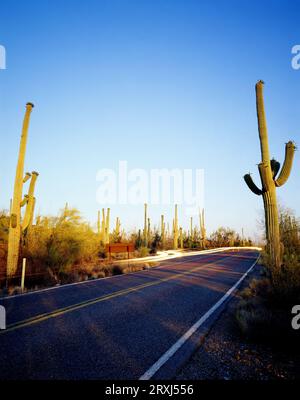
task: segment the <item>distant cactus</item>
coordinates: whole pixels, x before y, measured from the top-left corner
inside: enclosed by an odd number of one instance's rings
[[[64,213],[64,215],[68,215],[69,206],[67,201],[65,204]]]
[[[105,244],[109,244],[110,242],[110,207],[109,209],[108,207],[106,216],[105,231]]]
[[[101,232],[101,240],[104,245],[105,243],[105,239],[106,229],[106,225],[105,227],[106,223],[105,210],[106,209],[102,208],[102,215]]]
[[[184,228],[180,227],[180,234],[179,232],[180,238],[180,249],[183,249],[183,229]]]
[[[121,226],[119,217],[116,218],[115,232],[116,236],[119,236],[120,234],[120,226]]]
[[[97,232],[99,237],[101,237],[101,215],[100,210],[98,210],[97,219]]]
[[[194,237],[193,222],[193,217],[190,217],[190,238],[193,242]]]
[[[176,203],[175,208],[175,216],[173,222],[173,247],[176,251],[178,248],[178,235],[179,237],[178,228],[178,207]]]
[[[165,246],[165,228],[164,215],[161,215],[161,239],[162,247],[164,250]]]
[[[20,206],[22,202],[23,184],[24,180],[28,180],[28,175],[24,177],[24,167],[26,148],[30,118],[31,113],[34,106],[32,103],[27,103],[26,108],[21,137],[18,161],[16,171],[13,198],[11,208],[11,217],[9,230],[7,264],[7,276],[8,278],[14,275],[17,271],[19,254],[21,231],[21,213]]]
[[[242,227],[242,246],[245,246],[245,239],[244,230]]]
[[[148,245],[148,228],[147,211],[147,205],[145,202],[144,207],[144,225],[143,234],[144,246],[147,247]]]
[[[108,208],[106,214],[104,207],[102,210],[102,222],[100,216],[101,215],[100,211],[98,211],[97,222],[97,231],[99,236],[100,242],[104,245],[109,244],[110,240],[110,208]]]
[[[121,218],[117,217],[116,218],[115,226],[110,236],[110,241],[113,243],[120,243],[122,240],[122,235],[120,219]]]
[[[250,190],[257,195],[262,195],[264,204],[265,214],[265,219],[267,246],[267,251],[269,255],[272,266],[277,269],[280,268],[282,259],[282,246],[280,241],[279,222],[276,192],[276,188],[282,186],[287,181],[291,171],[296,146],[291,140],[286,144],[285,153],[285,158],[284,163],[277,179],[276,177],[280,168],[280,163],[275,160],[270,160],[268,138],[266,120],[264,107],[263,92],[264,81],[259,81],[256,85],[256,98],[258,125],[262,159],[258,167],[262,185],[262,189],[258,188],[252,179],[250,174],[245,174],[244,179]]]
[[[206,247],[206,235],[205,220],[204,207],[201,212],[199,209],[199,217],[200,227],[201,245],[204,250]]]
[[[147,233],[147,240],[148,246],[150,245],[151,241],[151,223],[150,218],[148,218]]]

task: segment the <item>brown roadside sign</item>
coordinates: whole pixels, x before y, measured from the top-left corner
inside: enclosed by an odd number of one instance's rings
[[[134,252],[135,248],[135,247],[134,243],[114,243],[112,244],[107,244],[105,248],[106,252],[108,252],[110,256],[112,252],[113,253],[125,253],[125,251],[128,255],[128,259],[129,257],[129,253]]]

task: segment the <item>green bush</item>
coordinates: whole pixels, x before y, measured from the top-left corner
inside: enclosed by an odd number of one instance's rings
[[[149,251],[150,251],[148,247],[142,246],[141,248],[140,246],[138,253],[138,257],[145,257],[149,255]]]
[[[74,209],[69,210],[63,210],[58,217],[51,217],[39,218],[39,223],[29,231],[24,250],[24,254],[29,260],[31,265],[36,265],[40,267],[48,268],[53,272],[61,274],[70,272],[70,268],[78,263],[96,262],[100,251],[99,241],[96,234],[89,225],[82,220],[78,211]]]

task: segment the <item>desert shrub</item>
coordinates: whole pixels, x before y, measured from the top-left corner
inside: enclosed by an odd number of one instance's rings
[[[123,268],[119,265],[114,265],[111,267],[112,273],[112,275],[119,275],[123,274]]]
[[[135,243],[135,249],[139,250],[143,245],[143,240],[141,232],[141,230],[140,229],[137,233],[135,232],[131,234],[131,242]]]
[[[297,338],[296,332],[291,329],[291,308],[288,308],[283,305],[279,306],[274,304],[274,294],[270,288],[268,291],[269,295],[259,295],[243,298],[239,303],[236,310],[236,317],[238,325],[241,331],[248,339],[262,342],[266,342],[271,345],[282,346],[287,347],[290,343],[291,347]]]
[[[156,233],[151,243],[150,248],[150,254],[156,254],[159,247],[161,243],[161,236],[157,233]]]
[[[207,246],[212,248],[219,247],[223,247],[244,246],[249,246],[253,245],[251,239],[242,238],[241,236],[232,229],[228,228],[221,227],[216,230],[216,231],[212,233],[208,241],[209,245]]]
[[[40,218],[38,224],[32,227],[27,236],[24,252],[25,256],[29,259],[31,264],[41,266],[48,268],[53,272],[57,272],[60,274],[69,273],[71,267],[77,264],[87,262],[95,262],[99,254],[100,248],[97,236],[89,225],[83,221],[78,211],[74,209],[63,210],[58,217],[50,217]]]
[[[4,210],[0,212],[0,243],[7,243],[8,239],[9,225],[10,221],[8,213]]]
[[[148,256],[150,251],[148,247],[143,246],[139,248],[138,253],[138,257],[144,257]]]

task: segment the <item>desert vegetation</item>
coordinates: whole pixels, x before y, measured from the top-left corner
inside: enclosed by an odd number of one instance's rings
[[[16,273],[11,277],[9,288],[5,292],[15,293],[20,291],[19,286],[21,270],[21,259],[26,257],[27,263],[26,284],[27,290],[36,287],[44,287],[105,277],[144,269],[155,265],[154,261],[142,261],[130,260],[126,262],[127,254],[113,254],[109,259],[107,249],[107,243],[134,243],[134,252],[130,255],[134,259],[155,255],[158,251],[179,249],[183,250],[234,246],[251,245],[251,239],[246,240],[229,228],[220,228],[209,237],[205,239],[205,248],[203,244],[203,238],[200,227],[194,226],[192,232],[180,229],[177,238],[177,246],[175,246],[173,232],[165,229],[165,222],[162,228],[151,227],[151,219],[146,217],[146,230],[135,230],[128,232],[121,228],[120,218],[117,217],[115,227],[109,231],[108,226],[110,211],[106,210],[98,213],[97,229],[83,219],[79,211],[66,205],[60,211],[57,216],[36,216],[29,229],[21,235],[19,262]],[[0,243],[4,250],[1,260],[1,270],[5,272],[7,248],[9,237],[9,228],[10,218],[8,212],[2,211],[0,218]],[[2,273],[1,285],[3,289],[6,282],[6,275]]]

